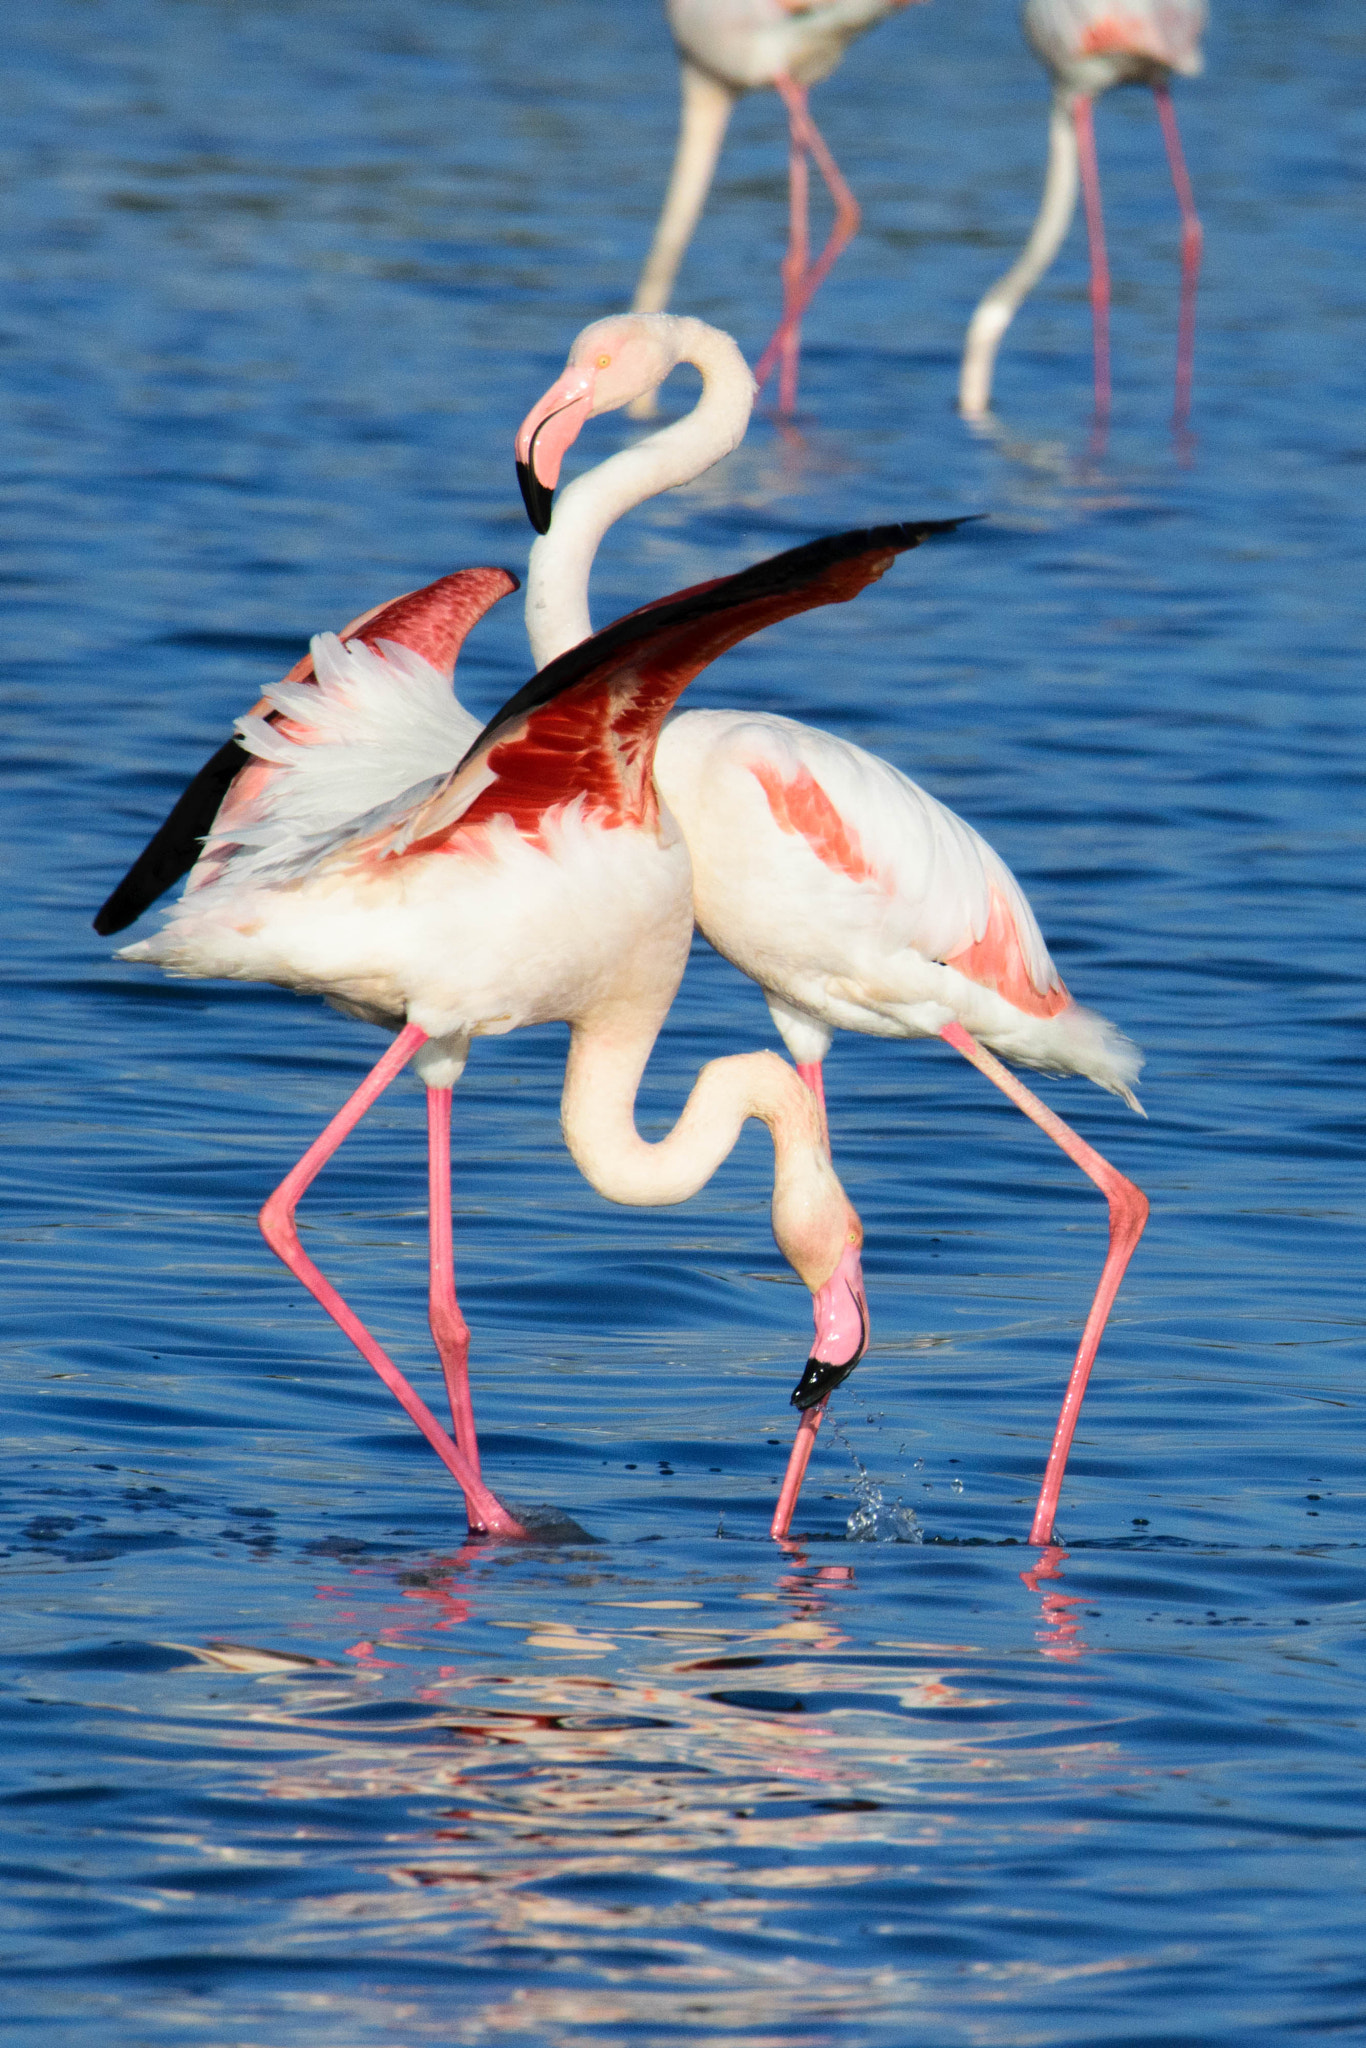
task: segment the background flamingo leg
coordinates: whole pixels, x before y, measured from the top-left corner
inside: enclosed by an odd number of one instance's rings
[[[756,385],[761,389],[777,363],[781,361],[779,415],[788,416],[795,408],[801,321],[817,289],[860,225],[861,212],[825,141],[809,114],[806,90],[784,73],[773,82],[788,109],[790,137],[790,235],[788,252],[783,265],[784,302],[782,320],[756,366]],[[808,153],[814,157],[835,206],[835,218],[829,237],[814,265],[809,260],[808,191]]]
[[[780,328],[779,414],[786,419],[795,411],[799,368],[804,281],[809,260],[809,168],[807,156],[794,134],[790,141],[789,172],[789,247],[782,266],[783,312]]]
[[[809,258],[809,175],[807,157],[795,121],[790,118],[789,165],[789,242],[781,267],[783,306],[779,324],[756,366],[756,391],[761,389],[775,366],[781,364],[779,384],[779,415],[786,418],[795,410],[803,301],[802,288]]]
[[[456,1442],[477,1479],[481,1472],[468,1375],[469,1330],[458,1303],[455,1286],[452,1233],[450,1158],[450,1126],[452,1091],[448,1088],[427,1089],[429,1153],[429,1322],[443,1368]]]
[[[1093,102],[1084,95],[1078,95],[1071,105],[1087,226],[1090,261],[1090,294],[1093,318],[1095,401],[1096,420],[1101,425],[1108,421],[1111,405],[1109,333],[1109,276],[1094,133]]]
[[[1030,1543],[1046,1545],[1054,1541],[1053,1526],[1069,1452],[1093,1361],[1112,1305],[1126,1269],[1147,1220],[1149,1205],[1145,1196],[1028,1089],[1015,1075],[956,1023],[945,1026],[940,1035],[994,1083],[1080,1167],[1105,1195],[1109,1208],[1110,1233],[1107,1254],[1064,1397],[1030,1533]]]
[[[829,236],[820,255],[807,271],[803,285],[801,311],[805,310],[837,259],[858,231],[861,224],[861,210],[821,133],[810,115],[805,90],[788,82],[793,93],[800,95],[795,121],[805,148],[814,159],[825,183],[835,209],[835,216]]]
[[[1195,206],[1170,91],[1166,85],[1154,85],[1153,90],[1173,184],[1182,218],[1181,284],[1175,401],[1173,423],[1178,428],[1185,424],[1190,410],[1193,370],[1195,301],[1203,250],[1203,230]]]
[[[828,1399],[805,1412],[801,1417],[771,1524],[770,1534],[776,1541],[786,1538],[818,1431],[828,1406]]]
[[[404,1377],[338,1293],[305,1254],[297,1236],[295,1209],[304,1192],[360,1119],[427,1038],[421,1028],[411,1024],[402,1031],[357,1090],[271,1196],[260,1212],[260,1227],[268,1245],[319,1302],[390,1389],[463,1490],[472,1527],[505,1537],[526,1533],[489,1490]]]

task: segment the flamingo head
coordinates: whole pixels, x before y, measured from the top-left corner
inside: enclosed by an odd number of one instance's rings
[[[657,388],[683,357],[682,322],[669,314],[625,314],[596,321],[581,331],[571,348],[565,370],[527,415],[515,439],[517,473],[528,515],[537,532],[544,534],[550,526],[553,496],[564,456],[587,419],[625,406]]]

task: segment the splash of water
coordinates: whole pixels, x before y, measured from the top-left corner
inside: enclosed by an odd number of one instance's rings
[[[850,1541],[923,1543],[924,1537],[915,1512],[898,1498],[890,1503],[880,1487],[870,1474],[842,1429],[836,1424],[833,1431],[848,1454],[855,1469],[854,1489],[856,1504],[846,1523],[846,1539]]]

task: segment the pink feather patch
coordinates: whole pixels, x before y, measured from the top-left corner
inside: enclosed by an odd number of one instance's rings
[[[989,922],[983,936],[947,959],[944,963],[979,985],[992,989],[1025,1014],[1043,1017],[1055,1016],[1073,1001],[1059,978],[1046,990],[1037,989],[1028,970],[1013,916],[998,891],[992,889]]]

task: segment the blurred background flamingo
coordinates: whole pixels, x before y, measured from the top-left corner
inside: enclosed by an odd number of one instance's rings
[[[1200,40],[1206,21],[1205,0],[1028,0],[1023,11],[1023,32],[1054,81],[1044,191],[1038,215],[1020,257],[983,297],[969,322],[960,372],[959,407],[965,417],[978,420],[989,413],[995,361],[999,345],[1020,304],[1053,262],[1072,222],[1080,176],[1089,240],[1096,418],[1103,425],[1110,412],[1109,281],[1094,133],[1093,106],[1097,96],[1121,84],[1141,84],[1152,88],[1182,220],[1181,283],[1174,420],[1180,426],[1189,414],[1193,363],[1195,295],[1203,242],[1170,94],[1171,76],[1195,76],[1203,68]]]
[[[789,244],[782,266],[782,313],[778,327],[759,360],[755,378],[760,389],[779,365],[779,413],[786,417],[796,408],[801,320],[818,287],[859,227],[860,209],[808,109],[808,87],[831,74],[854,38],[912,0],[666,0],[667,17],[679,52],[681,79],[680,129],[672,173],[654,237],[633,301],[633,311],[653,312],[667,309],[677,272],[705,203],[731,113],[742,93],[770,85],[782,98],[789,117]],[[808,214],[809,162],[813,158],[836,207],[833,228],[819,256],[811,261]],[[652,393],[631,408],[635,418],[653,415]]]

